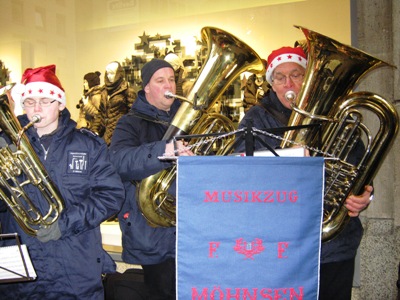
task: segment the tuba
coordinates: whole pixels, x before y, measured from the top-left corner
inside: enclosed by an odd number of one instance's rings
[[[210,27],[203,27],[201,33],[203,42],[207,48],[207,55],[199,74],[191,89],[181,105],[169,127],[164,135],[163,140],[171,141],[175,136],[189,135],[210,135],[225,132],[231,132],[235,130],[233,122],[225,116],[212,112],[213,107],[217,100],[229,86],[242,72],[249,71],[255,73],[261,73],[264,69],[261,58],[246,44],[234,36],[221,29]],[[140,210],[151,226],[171,227],[176,225],[176,206],[175,197],[168,192],[176,178],[176,165],[171,168],[164,170],[142,180],[137,187],[137,200]],[[209,145],[204,141],[205,137],[190,140],[189,145],[196,155],[226,155],[234,142],[234,135],[221,139]],[[169,95],[178,98],[181,98],[175,95]],[[200,144],[207,146],[196,146]]]
[[[40,121],[40,116],[33,116],[33,120],[28,124],[22,128],[11,108],[9,103],[10,91],[13,86],[6,86],[0,96],[0,129],[12,142],[9,146],[4,138],[0,138],[0,197],[7,205],[9,210],[21,228],[28,234],[32,236],[36,236],[37,230],[41,227],[49,226],[57,220],[64,206],[64,202],[57,188],[50,179],[44,167],[32,147],[24,132],[35,123]],[[42,193],[43,197],[42,203],[38,204],[29,197],[27,191],[32,186],[38,189]]]
[[[343,230],[350,219],[344,202],[351,193],[357,195],[362,193],[365,185],[371,184],[373,179],[390,148],[396,136],[398,129],[398,115],[393,105],[378,95],[367,92],[351,92],[354,86],[364,74],[379,67],[390,65],[361,51],[338,42],[328,37],[296,25],[304,33],[308,46],[308,63],[302,89],[297,96],[290,92],[285,96],[292,101],[293,110],[288,126],[311,125],[297,131],[293,130],[285,132],[281,146],[283,148],[290,147],[294,144],[305,145],[311,150],[310,156],[325,155],[325,178],[324,207],[322,229],[322,242],[330,240]],[[360,138],[365,144],[365,150],[359,162],[348,162],[348,156]],[[363,114],[375,117],[378,121],[379,127],[373,131],[363,123]]]

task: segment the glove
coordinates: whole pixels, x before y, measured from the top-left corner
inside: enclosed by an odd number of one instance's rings
[[[58,221],[57,219],[57,221],[49,226],[44,227],[40,227],[38,231],[37,232],[37,237],[41,242],[45,243],[51,240],[58,240],[61,236],[61,232],[59,228]]]

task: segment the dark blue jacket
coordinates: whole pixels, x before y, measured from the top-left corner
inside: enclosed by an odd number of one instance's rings
[[[21,238],[21,242],[27,245],[37,276],[37,281],[21,283],[17,285],[0,284],[0,299],[103,299],[104,295],[101,277],[102,273],[115,272],[115,263],[102,247],[100,228],[100,223],[118,213],[122,205],[125,194],[123,184],[114,167],[109,160],[107,147],[103,140],[87,130],[75,130],[76,123],[70,119],[70,114],[65,108],[61,114],[59,125],[51,141],[46,158],[35,129],[32,127],[26,132],[33,148],[42,162],[52,180],[59,189],[62,197],[66,203],[58,221],[62,237],[58,240],[42,243],[35,237],[29,236],[23,232],[9,212],[0,212],[0,219],[4,233],[10,233],[17,232]],[[30,189],[30,195],[36,204],[43,195],[36,189]],[[23,127],[28,121],[25,114],[18,118]],[[1,201],[3,211],[5,204]]]
[[[176,99],[169,112],[159,110],[146,100],[144,91],[139,91],[137,99],[133,104],[131,111],[120,119],[113,134],[110,149],[111,159],[125,184],[126,192],[126,199],[122,209],[118,216],[122,233],[123,259],[127,263],[144,265],[160,263],[167,259],[175,257],[175,227],[150,227],[138,207],[136,199],[136,186],[131,181],[137,182],[171,166],[172,162],[161,161],[158,157],[165,153],[166,141],[162,139],[180,104]],[[135,112],[146,116],[145,118],[135,115]]]
[[[283,106],[277,97],[275,92],[270,89],[261,101],[261,105],[255,105],[247,112],[239,124],[239,128],[245,128],[250,121],[253,122],[253,127],[262,130],[272,128],[283,127],[287,126],[290,116],[292,111]],[[346,260],[354,258],[362,237],[363,229],[359,217],[352,217],[341,233],[336,237],[329,241],[322,244],[321,253],[321,263],[327,263]],[[361,157],[364,147],[360,141],[349,157],[349,162],[353,164],[357,163]],[[273,148],[279,147],[281,141],[272,137],[260,134],[257,136]],[[242,138],[238,138],[239,143],[234,152],[245,152],[245,143]],[[255,144],[255,150],[266,149],[264,145],[256,139]],[[273,116],[279,116],[280,120]],[[264,108],[268,108],[268,111]]]

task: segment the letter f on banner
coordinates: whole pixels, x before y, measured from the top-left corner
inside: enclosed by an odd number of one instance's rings
[[[220,242],[210,242],[209,245],[209,258],[218,257],[218,255],[215,255],[214,252],[216,252],[218,247],[220,246]]]

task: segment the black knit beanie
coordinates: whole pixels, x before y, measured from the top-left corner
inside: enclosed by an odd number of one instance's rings
[[[141,70],[142,86],[143,88],[147,85],[154,73],[158,70],[162,68],[166,68],[166,67],[170,68],[174,71],[173,66],[172,68],[171,64],[164,60],[160,59],[152,59],[152,60],[148,62],[143,66]]]
[[[84,76],[84,80],[87,80],[89,88],[92,88],[93,86],[100,85],[100,77],[101,73],[98,71],[94,72],[88,73]]]

